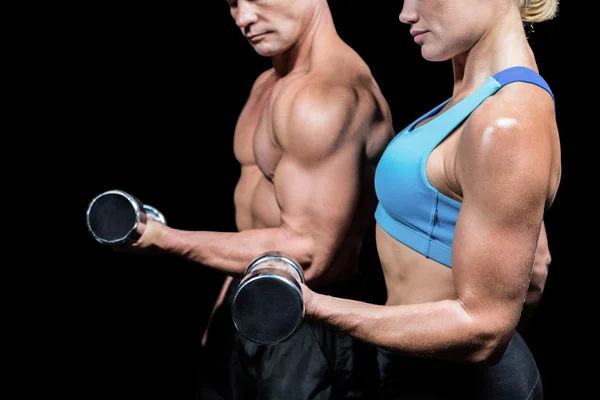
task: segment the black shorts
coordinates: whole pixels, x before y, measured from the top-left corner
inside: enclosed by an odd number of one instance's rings
[[[515,333],[501,361],[497,365],[487,367],[457,364],[448,362],[409,358],[380,349],[378,357],[381,373],[381,400],[410,399],[428,399],[495,400],[543,400],[543,392],[540,374],[535,361],[527,345],[519,334]]]
[[[235,330],[231,318],[230,310],[231,298],[240,280],[233,280],[223,305],[215,314],[211,323],[209,334],[203,357],[203,368],[197,398],[204,400],[222,399],[231,400],[316,400],[351,399],[376,400],[379,387],[379,374],[376,348],[339,331],[320,325],[304,322],[296,333],[285,342],[272,346],[259,345],[244,338]],[[318,289],[318,292],[334,296],[364,301],[369,299],[359,276],[345,282]]]

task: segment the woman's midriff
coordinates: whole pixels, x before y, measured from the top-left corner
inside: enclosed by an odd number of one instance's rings
[[[424,256],[393,238],[377,224],[376,231],[377,248],[387,289],[387,305],[415,304],[457,298],[452,279],[452,269]]]

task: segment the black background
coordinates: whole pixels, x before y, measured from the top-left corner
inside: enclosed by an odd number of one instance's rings
[[[61,82],[54,82],[70,99],[53,118],[63,120],[64,132],[71,133],[68,169],[76,202],[69,211],[77,230],[76,243],[67,253],[74,266],[67,271],[69,286],[59,294],[64,346],[52,352],[54,358],[69,356],[70,374],[53,381],[54,388],[66,388],[79,398],[143,399],[150,396],[167,399],[192,398],[200,337],[222,280],[221,275],[178,258],[117,253],[95,242],[85,229],[85,212],[90,199],[107,189],[123,189],[165,213],[169,226],[192,230],[235,231],[232,195],[240,171],[231,151],[234,125],[255,77],[271,64],[256,54],[235,26],[224,0],[211,0],[189,5],[153,4],[83,5],[76,9],[78,16],[59,28],[63,36],[60,44],[68,61],[61,65]],[[545,218],[553,260],[545,295],[525,335],[542,371],[547,399],[560,399],[559,391],[573,388],[572,367],[565,364],[564,357],[572,357],[564,336],[573,317],[567,303],[573,282],[569,262],[567,204],[575,199],[573,179],[574,141],[571,131],[576,121],[577,97],[569,92],[573,87],[572,74],[564,64],[575,53],[568,42],[560,42],[574,4],[563,4],[556,20],[537,25],[529,37],[542,74],[555,94],[563,154],[563,180],[556,202]],[[433,63],[423,60],[406,27],[398,21],[402,1],[333,1],[329,1],[339,35],[367,61],[391,107],[396,132],[451,94],[452,71],[450,62]],[[366,254],[376,257],[372,242],[367,242]],[[378,271],[367,271],[377,284]]]

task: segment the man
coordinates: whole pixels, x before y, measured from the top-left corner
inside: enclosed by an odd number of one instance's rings
[[[373,185],[375,168],[382,151],[394,135],[390,111],[367,65],[338,35],[326,0],[228,0],[231,14],[242,33],[258,54],[271,59],[273,67],[258,76],[237,122],[234,137],[234,153],[242,168],[234,196],[237,232],[182,231],[150,221],[143,236],[128,251],[157,251],[180,256],[229,275],[220,294],[206,337],[205,375],[198,396],[202,398],[251,399],[332,399],[336,398],[373,399],[379,384],[374,349],[347,335],[322,326],[305,324],[288,340],[276,346],[261,346],[244,339],[234,330],[229,311],[231,294],[251,261],[267,251],[280,251],[298,261],[303,269],[307,285],[320,293],[366,300],[357,272],[359,255],[364,235],[373,224],[376,201]]]

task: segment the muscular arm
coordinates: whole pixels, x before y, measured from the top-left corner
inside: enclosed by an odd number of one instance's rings
[[[521,317],[518,326],[519,331],[523,332],[540,301],[544,290],[548,274],[549,266],[551,262],[551,256],[548,244],[548,240],[544,223],[542,223],[540,234],[530,281]]]
[[[283,152],[273,179],[278,204],[281,210],[281,225],[273,228],[243,230],[238,232],[183,231],[162,225],[154,244],[167,253],[175,254],[234,276],[240,276],[254,258],[267,251],[277,250],[297,259],[305,269],[307,282],[315,279],[324,272],[338,248],[352,219],[358,201],[362,146],[351,123],[356,113],[356,100],[353,93],[347,89],[309,87],[298,92],[292,99],[281,98],[281,107],[277,103],[273,109],[275,139]]]
[[[523,119],[511,108],[501,110],[498,118],[490,118],[490,111],[484,103],[472,116],[463,133],[457,156],[457,172],[463,192],[463,202],[456,227],[453,245],[452,273],[458,298],[444,301],[387,307],[367,304],[320,295],[304,288],[307,298],[307,317],[311,317],[348,332],[358,338],[384,348],[413,355],[449,359],[460,362],[479,363],[496,363],[504,351],[517,325],[527,291],[542,221],[549,184],[551,164],[551,148],[543,124],[535,124],[535,115]]]

